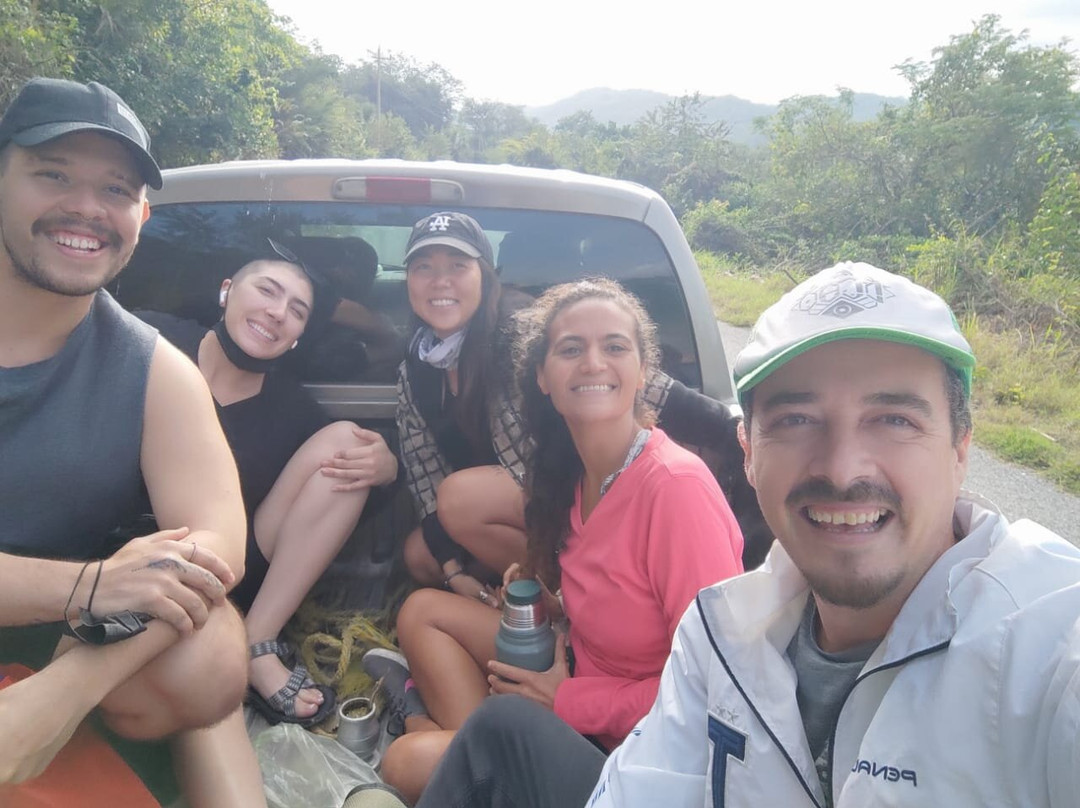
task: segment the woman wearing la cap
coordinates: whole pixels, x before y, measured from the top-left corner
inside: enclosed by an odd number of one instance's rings
[[[523,465],[531,443],[523,431],[515,393],[510,353],[512,304],[498,281],[491,244],[477,220],[461,212],[441,211],[419,220],[412,229],[404,259],[410,303],[419,323],[399,372],[397,420],[402,460],[422,525],[405,540],[405,561],[415,580],[428,585],[440,585],[498,607],[495,590],[472,575],[472,559],[495,581],[511,563],[525,561]],[[658,412],[659,422],[674,439],[717,448],[726,467],[742,475],[742,456],[735,433],[736,420],[721,403],[695,392],[656,369],[650,369],[643,399]],[[761,516],[753,502],[755,520]]]
[[[330,423],[320,407],[294,378],[279,367],[285,355],[299,344],[315,315],[332,310],[331,292],[290,248],[280,242],[266,238],[233,277],[222,281],[219,296],[222,317],[209,332],[201,324],[150,311],[139,314],[196,362],[211,389],[221,424],[236,458],[249,524],[245,577],[232,593],[233,600],[243,610],[251,649],[249,701],[271,722],[317,723],[332,713],[335,698],[330,688],[312,683],[302,663],[286,668],[287,649],[277,641],[278,634],[351,533],[373,488],[396,478],[397,462],[380,435],[345,421]]]

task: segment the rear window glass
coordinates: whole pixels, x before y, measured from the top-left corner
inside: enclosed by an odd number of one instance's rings
[[[335,268],[344,301],[330,323],[309,337],[289,356],[294,370],[304,381],[314,383],[393,383],[408,339],[416,325],[409,308],[402,260],[412,223],[435,210],[429,206],[312,202],[236,203],[166,204],[155,207],[131,262],[110,289],[126,308],[160,311],[211,325],[219,318],[218,290],[223,279],[232,275],[267,236],[278,237],[304,255],[305,242],[364,239],[377,252],[378,264],[373,273],[349,266]],[[659,238],[643,224],[627,220],[579,214],[514,210],[461,208],[481,222],[494,246],[503,286],[529,296],[536,296],[550,285],[587,276],[606,276],[616,279],[640,297],[658,325],[665,371],[690,386],[700,387],[699,365],[683,294],[670,259]]]

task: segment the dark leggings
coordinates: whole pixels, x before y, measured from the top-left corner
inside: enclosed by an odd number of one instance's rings
[[[605,760],[604,753],[547,709],[518,695],[489,697],[458,731],[418,803],[417,808],[578,808],[585,805],[598,779]]]

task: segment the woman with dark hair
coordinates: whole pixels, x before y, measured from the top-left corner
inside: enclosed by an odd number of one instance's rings
[[[416,799],[451,736],[489,692],[519,693],[548,707],[577,730],[608,749],[615,747],[652,705],[677,622],[699,589],[741,571],[742,536],[717,482],[701,460],[652,426],[655,416],[642,397],[650,367],[658,360],[654,329],[639,301],[611,280],[592,280],[552,288],[520,316],[516,375],[522,391],[524,428],[535,444],[527,459],[524,519],[529,543],[524,571],[512,566],[505,581],[521,574],[535,575],[549,592],[560,591],[570,633],[557,643],[554,666],[538,674],[492,661],[500,614],[485,605],[431,589],[418,590],[406,602],[398,618],[399,638],[422,701],[405,693],[407,734],[392,745],[383,762],[383,778]]]
[[[526,451],[510,395],[508,325],[490,243],[477,221],[462,213],[440,211],[415,223],[405,255],[409,301],[419,324],[400,369],[397,418],[402,459],[421,520],[420,527],[405,540],[405,561],[414,578],[425,584],[442,583],[457,592],[494,603],[494,591],[465,571],[463,563],[474,557],[488,570],[498,572],[519,558],[522,547],[523,503],[521,492],[521,458]],[[445,523],[457,489],[469,490],[482,485],[488,498],[490,521],[506,529],[479,538],[470,530],[448,531]]]
[[[405,562],[414,578],[425,585],[439,585],[497,607],[496,593],[489,583],[511,564],[525,560],[524,465],[531,443],[522,428],[510,354],[513,329],[509,317],[515,306],[501,287],[495,270],[492,246],[480,225],[465,213],[443,211],[420,219],[412,230],[404,260],[410,304],[420,323],[400,370],[397,419],[402,460],[422,524],[405,541]],[[658,413],[660,422],[677,440],[713,448],[725,492],[742,493],[747,486],[734,418],[723,404],[688,388],[661,372],[658,363],[651,363],[643,397]],[[755,499],[741,497],[744,526],[761,523]]]
[[[313,683],[302,663],[291,665],[291,651],[277,641],[280,631],[353,530],[373,488],[396,478],[398,462],[380,435],[347,421],[331,423],[316,401],[280,366],[286,354],[297,346],[318,312],[331,310],[330,292],[288,246],[268,238],[260,250],[219,288],[220,319],[210,331],[197,322],[148,311],[138,314],[195,361],[211,389],[221,425],[236,459],[249,524],[245,576],[230,595],[244,614],[251,652],[249,701],[271,722],[293,722],[308,726],[326,718],[335,707],[332,689]],[[336,468],[325,467],[333,458]]]

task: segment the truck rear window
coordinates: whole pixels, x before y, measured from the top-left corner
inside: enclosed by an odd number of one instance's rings
[[[219,202],[156,205],[130,265],[109,288],[126,308],[162,311],[212,326],[220,314],[217,303],[219,283],[239,269],[254,245],[270,235],[302,248],[305,240],[363,239],[376,250],[379,264],[371,277],[349,267],[341,267],[344,295],[376,315],[381,327],[368,333],[361,326],[332,323],[306,341],[291,357],[294,371],[306,382],[337,384],[393,384],[406,343],[415,326],[408,304],[402,259],[412,223],[435,210],[429,206],[318,202],[286,202],[272,203]],[[701,387],[699,362],[684,298],[671,260],[656,234],[640,222],[585,214],[482,208],[461,208],[480,222],[494,245],[503,286],[534,297],[553,284],[589,276],[614,277],[641,298],[658,326],[665,372],[691,386]]]

